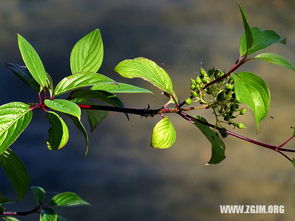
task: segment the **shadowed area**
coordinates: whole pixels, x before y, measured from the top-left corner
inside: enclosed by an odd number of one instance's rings
[[[170,116],[177,133],[177,142],[170,150],[156,150],[149,147],[152,127],[160,118],[145,118],[131,115],[129,122],[123,114],[111,113],[90,136],[90,147],[88,155],[84,157],[84,137],[70,124],[70,142],[64,149],[57,151],[47,151],[45,144],[49,124],[43,112],[34,112],[33,121],[21,137],[12,147],[27,165],[33,185],[43,186],[51,194],[64,191],[74,191],[93,205],[89,207],[63,208],[59,213],[72,221],[85,220],[230,220],[293,220],[295,215],[294,177],[294,169],[290,163],[276,153],[231,137],[225,139],[227,150],[227,158],[220,165],[206,166],[211,150],[210,145],[196,127],[175,116]],[[69,56],[71,49],[76,41],[95,28],[100,28],[104,42],[105,56],[100,72],[121,82],[128,82],[153,90],[155,95],[126,95],[120,96],[127,107],[145,108],[149,105],[153,108],[159,108],[166,100],[159,91],[143,81],[123,79],[112,71],[114,66],[123,59],[141,56],[150,58],[166,69],[171,76],[176,92],[181,100],[189,95],[190,78],[196,76],[200,67],[208,68],[217,67],[225,71],[229,69],[238,56],[239,39],[243,30],[242,22],[236,2],[232,0],[161,0],[155,1],[133,0],[89,0],[85,1],[73,0],[26,0],[0,0],[0,56],[1,90],[0,105],[12,101],[37,102],[37,96],[32,91],[5,68],[5,62],[22,63],[17,46],[16,33],[20,33],[33,45],[40,55],[47,70],[57,82],[70,73]],[[272,95],[270,113],[262,123],[261,130],[257,133],[253,116],[249,113],[240,119],[248,128],[239,132],[246,136],[272,144],[279,144],[292,134],[290,126],[294,126],[294,92],[295,74],[289,70],[259,61],[246,63],[240,70],[259,74],[269,84]],[[287,39],[287,46],[275,45],[265,51],[279,53],[294,63],[295,51],[295,2],[290,0],[269,1],[239,0],[248,13],[250,24],[266,29],[272,29]],[[219,215],[219,204],[248,204],[285,205],[285,215]],[[1,171],[1,193],[14,198],[14,193]],[[15,206],[17,210],[28,210],[33,206],[29,193],[23,204]],[[208,110],[193,113],[202,115],[212,122],[214,117]],[[39,220],[35,215],[20,220]],[[294,141],[288,147],[295,147]]]

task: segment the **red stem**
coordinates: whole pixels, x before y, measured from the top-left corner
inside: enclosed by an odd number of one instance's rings
[[[0,215],[9,216],[24,216],[35,213],[39,213],[40,211],[40,206],[37,207],[32,209],[33,210],[26,211],[14,212],[8,211],[4,211],[0,213]]]

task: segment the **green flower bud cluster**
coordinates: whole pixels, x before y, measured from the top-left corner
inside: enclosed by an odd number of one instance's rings
[[[245,114],[247,110],[245,108],[241,108],[235,96],[234,81],[229,77],[222,79],[211,85],[206,87],[206,85],[215,80],[219,79],[226,74],[222,71],[216,68],[212,68],[207,71],[201,67],[199,74],[195,79],[191,79],[190,89],[191,93],[191,96],[185,100],[185,103],[189,105],[193,102],[197,102],[200,104],[205,104],[212,108],[216,117],[217,123],[223,122],[241,129],[245,128],[244,124],[234,122],[234,120],[237,116]]]
[[[240,129],[246,128],[243,123],[238,123],[234,122],[234,119],[238,117],[239,115],[243,115],[246,113],[247,109],[245,108],[241,108],[238,101],[237,101],[234,89],[234,83],[232,79],[231,79],[226,82],[223,90],[218,94],[216,98],[216,102],[212,105],[214,108],[217,115],[217,117],[221,117],[224,121],[231,125],[235,126]]]

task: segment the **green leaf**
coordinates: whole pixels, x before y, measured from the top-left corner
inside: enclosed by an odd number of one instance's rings
[[[263,53],[259,54],[254,57],[255,59],[259,59],[270,63],[282,66],[294,71],[295,71],[295,68],[288,60],[281,56],[277,54],[273,53]]]
[[[293,136],[295,136],[295,128],[294,126],[293,132]]]
[[[11,63],[7,63],[6,65],[8,69],[9,69],[20,79],[26,84],[30,87],[37,92],[41,91],[40,90],[40,86],[39,83],[35,80],[29,72],[28,69],[24,66],[19,65],[17,64]]]
[[[232,74],[232,78],[234,79],[234,84],[236,96],[237,100],[241,103],[245,104],[250,108],[254,115],[256,121],[257,129],[259,128],[259,124],[264,118],[267,114],[269,109],[270,103],[270,97],[271,97],[269,89],[263,79],[254,74],[246,72],[241,72],[237,74]]]
[[[247,15],[244,9],[238,4],[240,11],[242,16],[243,22],[245,33],[244,35],[245,37],[241,39],[240,44],[240,55],[243,56],[247,54],[248,54],[248,50],[252,47],[253,43],[253,36],[250,28],[248,23],[247,16]]]
[[[117,82],[117,84],[101,85],[95,85],[91,87],[91,90],[101,90],[106,91],[110,93],[152,93],[151,91],[140,87],[124,83]]]
[[[16,191],[18,200],[22,200],[29,188],[30,179],[28,173],[28,172],[25,166],[18,156],[10,149],[8,149],[10,148],[6,149],[2,155],[0,155],[0,165],[3,169],[8,177],[15,191]]]
[[[100,67],[102,63],[104,51],[103,53],[103,43],[101,35],[99,29],[95,29],[95,30],[91,32],[85,36],[77,42],[72,50],[70,57],[70,64],[72,73],[74,74],[82,72],[91,72],[96,73]]]
[[[68,115],[72,120],[75,125],[82,133],[85,139],[85,144],[86,148],[85,151],[85,155],[87,155],[88,151],[89,141],[87,132],[84,126],[81,121],[77,118],[70,115]]]
[[[81,115],[81,110],[79,106],[75,103],[71,101],[63,99],[59,99],[49,100],[47,98],[44,102],[45,105],[50,108],[57,111],[64,113],[69,114],[78,118],[79,120]]]
[[[42,62],[39,56],[35,50],[25,38],[23,38],[19,33],[18,36],[18,44],[21,55],[24,62],[29,71],[33,77],[39,84],[42,88],[46,86],[46,72]]]
[[[67,144],[69,137],[69,133],[68,128],[66,124],[62,118],[56,113],[51,111],[47,111],[47,116],[52,126],[49,128],[48,133],[49,137],[47,141],[47,145],[48,149],[53,150],[57,150],[62,148]]]
[[[101,123],[107,116],[108,112],[104,111],[94,110],[86,110],[88,121],[91,129],[91,133],[92,132],[96,129],[97,125]]]
[[[173,125],[169,120],[168,117],[165,117],[157,123],[153,129],[151,143],[151,147],[162,149],[168,148],[172,146],[175,143],[176,139],[176,132]]]
[[[295,168],[295,161],[294,157],[291,161],[291,162]]]
[[[89,205],[89,203],[81,199],[76,193],[70,192],[65,192],[56,195],[50,200],[49,205],[54,206],[62,206],[66,207],[71,206],[78,206]]]
[[[260,28],[256,27],[252,27],[251,29],[253,37],[253,44],[251,48],[249,48],[248,53],[248,54],[252,54],[258,51],[268,47],[273,44],[277,43],[281,43],[286,44],[286,39],[281,37],[275,32],[271,30],[261,30]],[[245,51],[245,45],[241,43],[244,42],[245,42],[246,36],[244,32],[241,39],[240,52]]]
[[[38,204],[42,204],[44,200],[46,192],[45,191],[42,187],[36,186],[31,186],[31,190],[33,194],[33,196],[34,198],[37,203]]]
[[[77,73],[79,74],[74,74],[63,79],[58,83],[54,91],[54,95],[57,96],[83,87],[89,87],[95,85],[114,84],[115,84],[115,81],[101,74],[93,73]]]
[[[0,155],[11,145],[15,142],[15,141],[28,125],[30,122],[32,118],[32,112],[29,105],[21,102],[10,102],[12,103],[5,104],[1,106],[0,107]]]
[[[172,82],[169,76],[164,69],[159,66],[154,62],[150,60],[145,58],[140,57],[138,58],[132,59],[128,59],[121,62],[115,67],[115,71],[125,78],[141,78],[151,83],[158,88],[163,91],[171,95],[174,95],[173,87]]]
[[[82,100],[86,101],[92,99],[103,101],[107,103],[111,104],[118,107],[122,107],[124,106],[121,100],[115,95],[111,93],[104,91],[83,90],[82,90],[78,90],[71,95],[72,101],[75,101],[75,99]]]
[[[41,210],[40,217],[40,221],[57,221],[58,216],[54,210],[50,208],[44,208]]]
[[[211,129],[206,125],[201,123],[200,121],[207,122],[203,117],[199,116],[198,116],[195,118],[199,121],[195,121],[194,123],[206,137],[211,144],[212,146],[212,150],[211,157],[208,163],[209,164],[217,164],[224,160],[225,158],[225,150],[226,148],[224,143],[220,137],[219,137],[218,133]]]
[[[5,221],[20,221],[20,220],[12,216],[3,216],[5,217],[0,217]]]

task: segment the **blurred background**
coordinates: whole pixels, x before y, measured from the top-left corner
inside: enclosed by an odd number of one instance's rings
[[[88,155],[84,158],[84,137],[71,125],[71,134],[70,143],[61,151],[48,151],[45,145],[49,125],[43,112],[34,112],[34,119],[23,135],[12,147],[27,165],[33,185],[43,186],[51,195],[57,192],[74,191],[91,203],[91,207],[64,208],[59,212],[71,221],[86,220],[237,220],[294,220],[295,212],[294,180],[294,167],[280,155],[268,150],[231,137],[226,138],[227,158],[221,164],[213,166],[205,166],[210,157],[211,147],[209,143],[197,129],[178,117],[170,116],[177,130],[177,142],[170,150],[156,150],[149,147],[152,127],[159,119],[130,116],[129,122],[123,114],[110,113],[107,119],[90,136],[90,147]],[[170,74],[180,99],[186,98],[189,94],[190,77],[196,77],[200,67],[208,68],[217,67],[225,71],[229,69],[238,56],[239,41],[243,28],[239,10],[234,0],[159,0],[155,1],[135,0],[0,0],[0,58],[1,87],[0,105],[12,101],[35,102],[37,98],[33,91],[24,84],[6,69],[5,62],[22,63],[17,45],[16,33],[20,33],[31,42],[40,55],[47,70],[57,82],[70,73],[69,62],[69,54],[76,41],[95,28],[100,28],[103,38],[105,50],[104,62],[100,72],[120,81],[136,84],[154,91],[153,95],[126,95],[121,97],[127,107],[145,108],[149,105],[153,108],[160,107],[166,100],[159,91],[143,81],[123,79],[113,72],[114,66],[123,59],[141,56],[154,60]],[[294,93],[295,74],[289,70],[259,61],[252,61],[239,69],[253,72],[266,79],[272,93],[271,108],[258,133],[256,133],[254,119],[250,113],[241,120],[248,127],[239,133],[270,144],[279,144],[290,136],[295,122],[294,115],[295,104]],[[291,0],[239,0],[248,13],[250,24],[266,29],[272,29],[287,39],[287,46],[275,45],[266,51],[279,53],[295,64],[295,2]],[[276,204],[285,206],[285,215],[219,215],[219,204]],[[9,197],[15,197],[12,189],[1,170],[1,193]],[[23,204],[10,208],[18,210],[27,210],[33,207],[31,194],[28,194]],[[32,215],[21,220],[38,220],[38,216]],[[211,113],[194,113],[203,114],[209,121],[213,119]],[[289,147],[295,147],[293,142]]]

